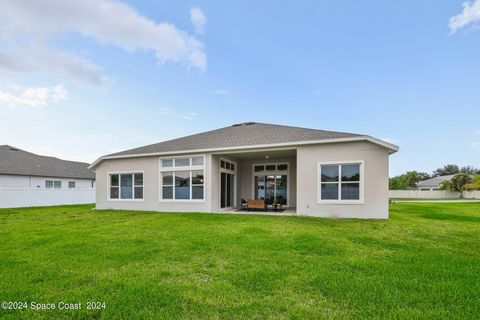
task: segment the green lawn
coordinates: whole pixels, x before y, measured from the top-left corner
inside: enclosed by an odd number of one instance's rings
[[[411,202],[418,201],[479,201],[478,199],[460,198],[416,198],[390,198],[390,200],[399,201],[413,201]]]
[[[397,203],[391,205],[391,219],[387,221],[333,220],[315,218],[113,211],[91,211],[91,206],[73,206],[0,210],[0,301],[19,301],[43,303],[82,303],[82,310],[68,311],[0,310],[0,318],[13,319],[19,318],[134,319],[142,318],[185,319],[372,319],[478,319],[480,315],[480,203]],[[87,301],[105,301],[106,310],[86,310]]]

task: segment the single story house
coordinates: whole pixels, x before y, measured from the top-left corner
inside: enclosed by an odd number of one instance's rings
[[[227,212],[240,209],[247,200],[262,199],[267,207],[280,205],[299,215],[342,218],[388,218],[388,177],[389,155],[399,150],[397,146],[367,135],[328,131],[262,123],[247,122],[211,131],[102,156],[89,167],[96,171],[96,209],[107,209],[146,210],[172,212]]]
[[[436,191],[440,190],[440,188],[443,182],[447,181],[451,181],[451,180],[454,175],[446,175],[442,176],[439,176],[421,181],[418,182],[415,189],[421,191]]]
[[[92,170],[88,169],[89,163],[62,160],[54,157],[43,156],[32,153],[7,145],[0,145],[0,207],[14,207],[44,205],[88,203],[94,202],[95,174]],[[72,192],[76,190],[88,190],[92,190],[88,195],[84,192]]]

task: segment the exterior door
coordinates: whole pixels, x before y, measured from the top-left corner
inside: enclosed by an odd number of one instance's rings
[[[287,205],[287,196],[288,192],[287,187],[288,183],[287,179],[287,175],[268,175],[264,176],[255,176],[255,199],[263,199],[267,205],[272,205],[276,202],[278,204]]]
[[[230,173],[222,172],[221,173],[221,193],[220,197],[221,203],[221,208],[229,208],[234,207],[235,195],[235,175]]]

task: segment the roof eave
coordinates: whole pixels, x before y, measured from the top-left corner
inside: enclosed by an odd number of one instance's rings
[[[145,153],[137,154],[117,155],[103,156],[94,161],[88,168],[94,170],[103,160],[143,157],[157,156],[174,155],[178,155],[192,153],[211,152],[226,151],[243,150],[256,149],[269,148],[293,146],[318,144],[339,143],[361,141],[369,141],[385,148],[389,151],[389,154],[393,154],[399,150],[398,146],[370,136],[365,135],[361,136],[342,138],[300,141],[283,143],[270,144],[237,146],[231,147],[213,148],[195,149],[176,151]]]

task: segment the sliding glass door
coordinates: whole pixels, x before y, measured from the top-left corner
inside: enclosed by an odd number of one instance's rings
[[[287,202],[288,188],[287,190],[288,183],[287,178],[288,180],[288,175],[255,175],[254,185],[255,189],[255,199],[263,199],[267,205],[273,205],[274,203],[281,204],[286,206]]]

